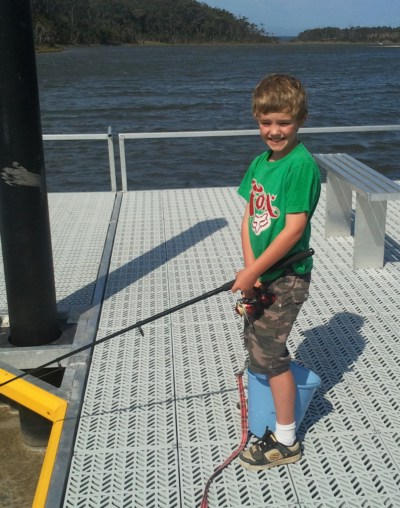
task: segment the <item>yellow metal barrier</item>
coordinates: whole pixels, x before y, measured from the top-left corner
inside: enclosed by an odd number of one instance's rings
[[[34,508],[40,508],[44,507],[55,461],[67,408],[67,402],[63,399],[45,390],[30,383],[24,379],[18,379],[0,388],[0,394],[24,406],[52,422],[52,427],[43,463],[32,506]],[[0,368],[0,384],[4,383],[16,377],[16,376]]]

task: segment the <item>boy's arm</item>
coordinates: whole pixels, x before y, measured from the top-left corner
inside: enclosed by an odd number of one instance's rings
[[[244,266],[246,268],[253,264],[255,260],[255,257],[251,245],[249,231],[249,204],[247,204],[244,214],[242,224],[241,233],[242,249],[244,261]],[[252,289],[249,291],[243,292],[243,296],[249,297],[253,296],[254,292]],[[259,286],[260,284],[257,280],[253,286]]]
[[[250,241],[249,228],[249,204],[247,204],[244,214],[242,223],[241,232],[242,249],[244,261],[244,266],[247,267],[253,263],[255,259],[251,245]]]
[[[247,223],[247,233],[242,224],[242,240],[245,263],[245,268],[239,271],[236,276],[236,280],[231,290],[234,292],[240,290],[249,296],[252,296],[252,289],[256,284],[258,278],[270,267],[287,254],[296,243],[300,240],[308,221],[308,214],[304,212],[292,214],[286,214],[284,228],[271,243],[265,251],[256,260],[246,252],[249,247],[252,255],[248,232],[248,220]],[[246,207],[245,217],[248,212]]]

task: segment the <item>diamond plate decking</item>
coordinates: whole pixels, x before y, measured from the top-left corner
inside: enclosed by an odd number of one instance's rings
[[[314,219],[312,245],[316,252],[314,275],[309,301],[305,305],[290,337],[290,350],[296,360],[315,371],[323,381],[300,428],[305,454],[299,463],[258,473],[247,472],[236,461],[226,468],[212,484],[209,494],[209,508],[316,507],[400,507],[400,321],[399,304],[400,282],[400,203],[388,203],[385,269],[352,270],[352,238],[324,238],[324,191]],[[144,326],[144,338],[136,329],[95,347],[91,364],[62,505],[66,508],[85,507],[198,508],[208,476],[240,443],[240,416],[236,408],[238,397],[234,374],[244,365],[245,353],[241,339],[242,320],[234,311],[235,296],[225,292]],[[125,192],[121,204],[97,335],[97,339],[201,294],[232,279],[241,266],[240,227],[243,205],[234,188]],[[87,298],[93,288],[114,200],[113,194],[51,195],[50,204],[55,258],[57,295],[67,307]],[[65,470],[55,469],[59,482]],[[68,266],[60,257],[67,250]]]

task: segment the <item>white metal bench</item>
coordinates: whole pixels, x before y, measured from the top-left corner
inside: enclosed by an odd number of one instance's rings
[[[351,235],[352,196],[352,191],[356,191],[356,206],[354,232],[354,240],[353,263],[354,268],[382,268],[384,261],[384,251],[387,201],[400,199],[400,188],[398,184],[347,154],[339,153],[335,154],[314,154],[314,158],[320,167],[327,171],[326,202],[325,231],[326,237]]]

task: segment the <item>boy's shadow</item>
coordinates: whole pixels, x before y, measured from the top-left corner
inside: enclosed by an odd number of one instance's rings
[[[360,332],[365,319],[359,315],[347,312],[336,313],[326,324],[308,330],[302,333],[304,340],[292,355],[294,359],[311,370],[321,378],[321,384],[312,399],[299,429],[298,435],[302,438],[314,424],[339,408],[334,408],[328,397],[333,387],[341,383],[346,387],[344,375],[352,369],[358,358],[362,353],[365,346],[365,341],[363,336]],[[327,420],[328,431],[330,424]],[[340,399],[337,404],[340,406]]]

